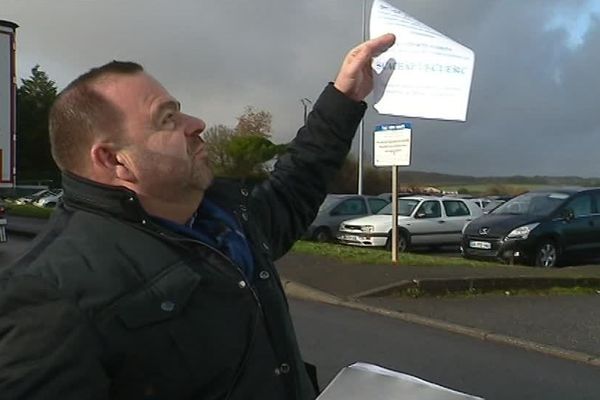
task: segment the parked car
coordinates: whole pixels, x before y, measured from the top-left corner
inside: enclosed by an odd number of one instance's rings
[[[467,258],[490,259],[498,259],[510,262],[522,262],[532,265],[544,267],[556,267],[569,255],[600,255],[600,188],[561,188],[553,190],[546,189],[529,192],[516,197],[495,209],[490,213],[475,220],[466,226],[463,233],[462,248],[463,256]]]
[[[63,195],[63,191],[64,190],[60,189],[58,190],[52,191],[47,195],[38,199],[33,204],[39,207],[52,208],[56,206]]]
[[[408,196],[398,199],[398,249],[401,253],[412,245],[458,245],[461,241],[461,234],[464,224],[483,214],[481,210],[473,201],[454,197],[416,196]],[[350,245],[374,247],[385,247],[391,250],[392,210],[392,204],[390,203],[379,211],[377,215],[344,221],[340,226],[338,240],[342,243]]]
[[[359,195],[347,195],[331,194],[326,196],[325,200],[320,207],[317,215],[305,234],[305,238],[314,240],[320,242],[332,241],[336,236],[338,229],[340,223],[348,218],[374,214],[387,205],[388,201],[375,196]]]
[[[30,195],[21,197],[15,200],[15,203],[19,205],[28,204],[33,203],[41,198],[54,194],[51,190],[47,189],[45,189],[34,193]]]
[[[5,243],[8,239],[6,231],[7,222],[6,217],[5,218],[6,207],[4,203],[0,202],[0,243]]]

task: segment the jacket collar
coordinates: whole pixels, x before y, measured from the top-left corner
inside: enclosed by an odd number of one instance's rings
[[[149,217],[143,209],[135,192],[121,186],[114,186],[102,184],[68,172],[62,172],[62,184],[64,192],[63,199],[65,206],[78,208],[97,213],[106,214],[131,221],[141,222]]]
[[[149,216],[142,207],[135,192],[125,187],[107,185],[96,182],[68,172],[62,172],[62,182],[64,193],[63,200],[66,207],[72,207],[98,213],[105,214],[130,221],[141,222],[147,220]],[[205,196],[220,206],[233,210],[240,204],[246,202],[242,199],[248,196],[250,188],[233,179],[216,179],[207,192]]]

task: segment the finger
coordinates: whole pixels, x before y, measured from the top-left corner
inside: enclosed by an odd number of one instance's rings
[[[354,61],[360,64],[370,62],[372,58],[377,56],[388,50],[395,42],[396,38],[394,34],[388,33],[375,38],[365,42],[353,49],[351,53],[355,59]]]
[[[396,36],[391,33],[387,33],[371,40],[372,44],[373,50],[371,57],[376,57],[385,52],[394,45],[396,40]]]

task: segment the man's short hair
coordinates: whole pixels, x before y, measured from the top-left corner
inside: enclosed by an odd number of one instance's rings
[[[59,95],[51,108],[49,116],[49,130],[52,155],[56,163],[61,170],[75,172],[85,170],[89,151],[95,139],[112,139],[118,142],[118,132],[123,127],[124,115],[117,107],[94,88],[94,84],[112,75],[132,75],[143,71],[143,66],[134,62],[112,61],[102,66],[92,69],[71,82]]]

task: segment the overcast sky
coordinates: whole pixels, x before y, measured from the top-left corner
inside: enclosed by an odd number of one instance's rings
[[[277,142],[290,141],[301,123],[303,109],[299,99],[306,97],[314,101],[326,83],[334,79],[345,52],[362,40],[362,0],[0,0],[0,18],[18,23],[17,40],[18,73],[21,78],[28,76],[32,67],[38,63],[61,88],[85,70],[114,59],[139,61],[182,102],[185,111],[201,117],[209,124],[233,125],[247,104],[273,113],[273,139]],[[411,169],[472,175],[575,175],[587,177],[600,177],[600,23],[600,0],[387,0],[393,5],[473,50],[476,60],[467,123],[413,120],[413,163]],[[366,120],[366,153],[372,153],[371,132],[376,124],[411,120],[379,116],[370,105]]]

